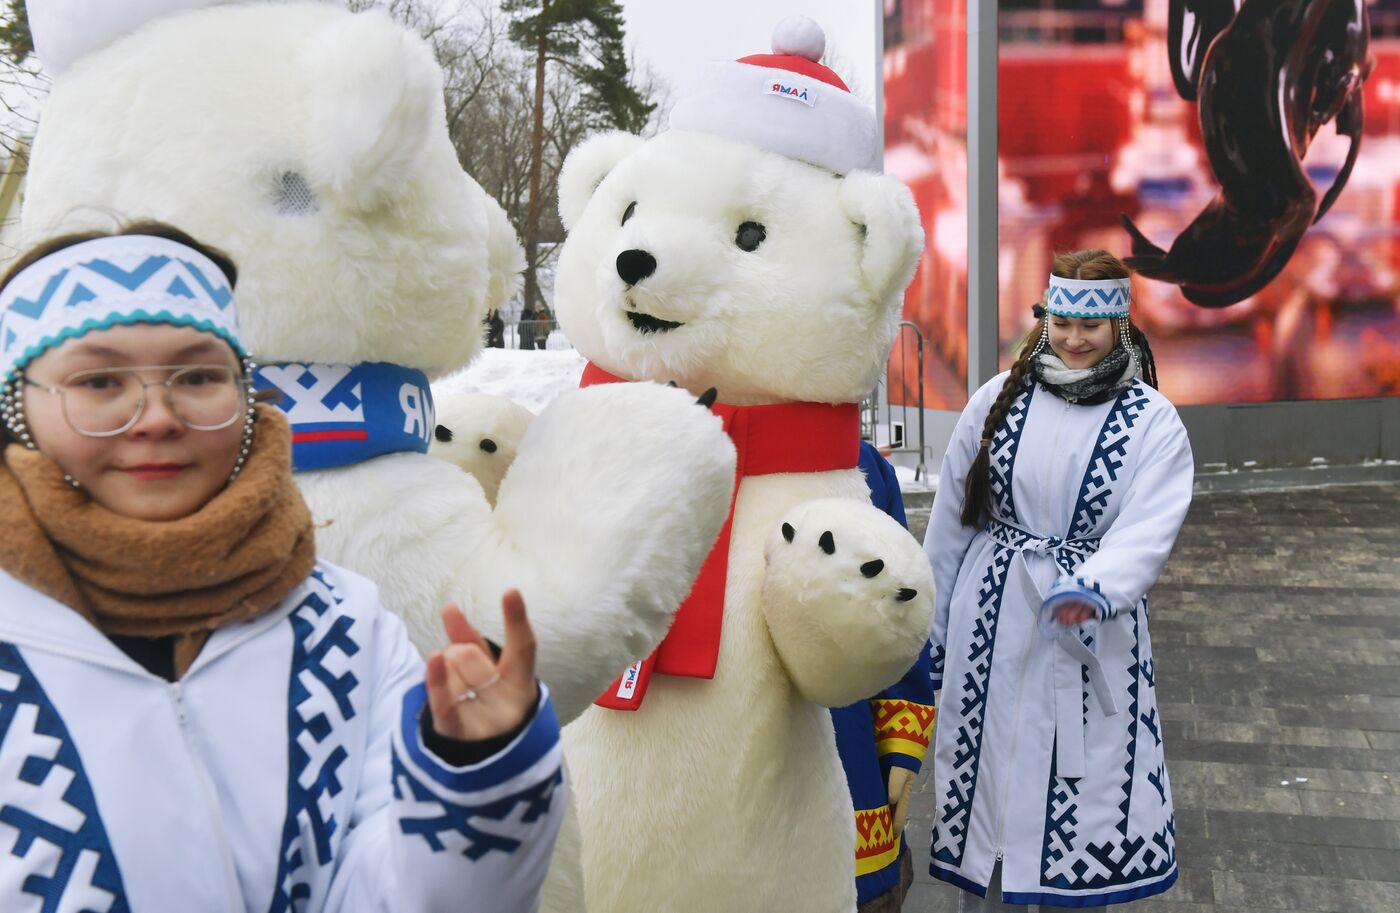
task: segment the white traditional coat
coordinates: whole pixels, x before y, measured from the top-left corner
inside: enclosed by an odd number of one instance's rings
[[[527,730],[496,755],[472,767],[450,768],[422,747],[417,720],[424,701],[423,664],[399,620],[382,609],[372,583],[323,562],[306,581],[266,615],[214,632],[184,678],[172,683],[143,669],[76,613],[0,571],[0,907],[9,913],[67,910],[225,913],[392,910],[512,913],[534,910],[564,808],[557,721],[546,692]]]
[[[977,451],[984,421],[1006,378],[1004,373],[983,386],[964,409],[945,457],[925,545],[935,571],[937,602],[933,637],[935,684],[941,687],[934,766],[936,808],[930,871],[934,876],[984,896],[997,859],[1003,859],[1003,902],[1072,907],[1129,901],[1166,890],[1177,877],[1172,801],[1164,763],[1145,595],[1166,562],[1192,497],[1193,459],[1185,430],[1171,402],[1139,379],[1115,399],[1098,405],[1072,405],[1036,383],[1023,389],[994,435],[990,452],[994,518],[980,530],[960,524],[964,479]],[[1100,622],[1054,641],[1040,635],[1035,617],[1050,588],[1074,590],[1099,608]]]

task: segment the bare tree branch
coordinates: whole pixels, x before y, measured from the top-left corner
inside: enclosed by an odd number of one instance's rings
[[[509,21],[494,0],[464,0],[455,4],[432,0],[351,0],[352,9],[380,6],[428,41],[443,71],[448,131],[462,166],[502,205],[518,234],[525,236],[530,194],[530,159],[535,58],[507,39]],[[534,250],[527,253],[532,269],[547,269],[554,262],[564,231],[557,209],[558,177],[567,156],[594,128],[597,113],[584,103],[586,87],[579,76],[587,66],[604,62],[589,50],[575,60],[549,53],[544,95],[544,123],[538,210]],[[643,129],[648,135],[658,129],[671,105],[669,87],[652,72],[638,65],[634,55],[628,62],[629,82],[643,99],[656,105]]]

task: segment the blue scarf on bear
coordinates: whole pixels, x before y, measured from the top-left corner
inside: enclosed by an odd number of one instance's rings
[[[436,425],[431,392],[427,376],[420,370],[389,363],[336,364],[324,363],[272,363],[258,366],[254,373],[254,388],[276,392],[281,397],[276,404],[286,413],[292,428],[293,471],[317,470],[356,464],[384,454],[399,452],[427,453]]]

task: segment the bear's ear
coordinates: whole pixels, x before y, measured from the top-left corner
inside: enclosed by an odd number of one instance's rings
[[[425,150],[432,147],[434,127],[444,120],[442,74],[426,44],[396,24],[387,13],[377,9],[342,17],[331,26],[310,37],[301,59],[309,92],[307,135],[310,178],[361,209],[373,208],[396,194],[413,177]]]
[[[567,157],[559,177],[559,212],[565,229],[570,230],[580,217],[598,186],[617,164],[646,142],[641,137],[621,131],[609,131],[594,135],[575,148]]]
[[[893,295],[901,293],[912,277],[924,244],[924,236],[918,211],[909,188],[895,177],[857,170],[840,179],[839,198],[848,218],[863,229],[861,271],[864,286],[876,302],[885,302]]]

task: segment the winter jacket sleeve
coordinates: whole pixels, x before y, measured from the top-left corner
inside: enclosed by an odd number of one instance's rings
[[[1132,609],[1156,581],[1169,556],[1190,504],[1194,479],[1194,461],[1187,433],[1174,408],[1166,403],[1155,415],[1141,446],[1138,466],[1132,477],[1118,513],[1100,543],[1098,551],[1082,563],[1072,575],[1062,575],[1046,596],[1046,601],[1072,596],[1094,604],[1100,621]]]
[[[941,689],[951,599],[963,560],[978,529],[961,523],[965,479],[979,448],[981,430],[992,400],[1000,389],[1005,376],[998,376],[978,390],[960,416],[949,443],[940,469],[938,486],[924,540],[924,548],[931,562],[935,581],[935,617],[931,636],[933,689]]]
[[[927,646],[902,679],[869,700],[878,754],[883,767],[898,766],[917,772],[920,768],[929,744],[934,722],[934,691],[931,679],[931,652]],[[888,461],[869,443],[862,441],[860,465],[866,476],[873,504],[907,528],[907,521],[897,475]]]
[[[898,477],[891,463],[869,442],[862,440],[860,444],[859,466],[866,479],[873,505],[907,528],[908,524]]]
[[[426,699],[423,664],[398,617],[383,612],[376,643],[384,660],[377,662],[371,710],[371,734],[355,812],[332,882],[326,909],[356,913],[385,913],[402,910],[466,913],[524,913],[538,909],[541,889],[566,805],[557,719],[544,684],[532,720],[509,745],[480,763],[452,768],[423,746],[418,720]]]
[[[870,701],[874,724],[877,749],[882,765],[902,767],[916,772],[920,770],[931,739],[936,715],[934,690],[931,677],[932,665],[931,649],[927,648],[920,652],[918,659],[902,679]]]

